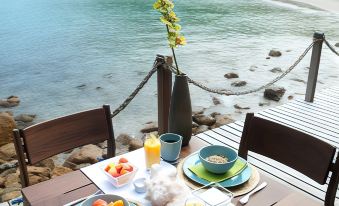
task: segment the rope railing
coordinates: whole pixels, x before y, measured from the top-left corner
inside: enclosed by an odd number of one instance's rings
[[[335,50],[334,46],[329,43],[326,39],[325,37],[324,39],[325,43],[330,50],[335,54],[338,56],[339,56],[339,52]]]
[[[125,100],[119,107],[112,112],[111,117],[112,118],[115,116],[125,108],[133,99],[139,92],[144,86],[152,76],[157,70],[160,65],[164,64],[164,62],[160,61],[157,58],[154,62],[153,67],[149,72],[139,84],[136,88]]]
[[[224,89],[220,89],[210,88],[203,84],[188,77],[188,82],[208,92],[214,93],[216,94],[229,96],[234,95],[243,95],[247,94],[254,93],[267,88],[271,86],[283,78],[295,68],[304,58],[314,45],[317,41],[325,41],[325,43],[332,52],[339,56],[338,52],[334,48],[325,38],[320,39],[314,39],[310,45],[309,45],[292,65],[280,75],[269,82],[259,87],[253,89],[242,91],[233,91]],[[145,85],[152,76],[158,69],[160,66],[164,66],[169,69],[176,74],[176,68],[169,64],[168,65],[162,56],[158,56],[154,62],[152,69],[148,73],[129,96],[125,99],[123,103],[119,105],[119,107],[114,110],[111,115],[112,118],[120,112],[127,107],[127,106],[134,98]]]
[[[322,40],[318,39],[312,42],[304,51],[294,63],[285,71],[280,75],[264,85],[261,86],[257,88],[244,91],[236,92],[230,90],[220,89],[216,89],[210,88],[201,83],[194,80],[189,77],[188,78],[189,83],[191,83],[196,86],[208,92],[215,93],[221,95],[231,96],[232,95],[243,95],[257,92],[261,90],[269,87],[284,77],[289,73],[297,66],[310,50],[313,46],[315,42],[320,41]],[[175,73],[174,68],[172,65],[170,65],[172,72]]]

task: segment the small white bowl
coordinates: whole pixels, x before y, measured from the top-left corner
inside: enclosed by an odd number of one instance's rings
[[[139,178],[137,179],[133,182],[135,189],[136,192],[139,193],[145,193],[147,191],[146,182],[146,178]]]
[[[103,171],[107,178],[106,179],[116,187],[118,188],[123,186],[131,182],[134,178],[138,170],[138,169],[135,165],[131,164],[129,165],[133,166],[133,171],[127,173],[118,177],[113,177],[112,175],[105,171],[105,167],[106,165],[100,169]]]

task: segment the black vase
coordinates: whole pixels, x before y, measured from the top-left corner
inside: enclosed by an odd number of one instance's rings
[[[181,75],[176,75],[172,93],[170,106],[169,117],[169,132],[178,134],[183,137],[182,146],[187,146],[191,138],[192,132],[192,109],[191,105],[190,94],[188,85],[187,76],[183,74]]]

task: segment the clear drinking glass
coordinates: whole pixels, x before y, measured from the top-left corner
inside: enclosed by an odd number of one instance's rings
[[[160,162],[160,150],[161,146],[159,138],[158,138],[154,135],[149,135],[151,136],[147,136],[144,143],[144,147],[146,164],[146,168],[149,169],[150,169],[153,164],[159,164]]]

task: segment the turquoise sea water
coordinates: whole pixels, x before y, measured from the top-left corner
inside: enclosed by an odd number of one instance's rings
[[[107,103],[114,109],[129,95],[150,69],[157,54],[169,55],[170,51],[167,47],[165,28],[158,20],[159,14],[151,9],[154,0],[33,0],[2,0],[0,6],[0,99],[14,94],[19,96],[22,102],[18,107],[11,109],[15,114],[26,113],[38,114],[37,121],[40,121],[98,106]],[[241,80],[245,80],[249,83],[238,91],[256,87],[272,79],[277,75],[268,71],[277,65],[284,69],[293,62],[296,58],[308,45],[315,30],[323,30],[330,41],[339,42],[339,14],[294,6],[275,2],[259,0],[210,0],[206,1],[180,0],[175,1],[177,14],[182,19],[181,24],[189,45],[177,50],[178,63],[189,76],[212,87],[231,88],[229,79],[225,81],[224,74],[231,71],[239,73]],[[124,112],[114,118],[116,131],[133,133],[149,120],[156,120],[156,80],[152,79]],[[192,101],[193,107],[203,107],[234,114],[233,104],[237,103],[250,106],[254,112],[260,109],[257,105],[262,99],[262,93],[237,97],[226,97],[216,96],[223,102],[222,106],[213,107],[212,99],[213,95],[191,86]],[[331,85],[338,81],[339,60],[325,48],[323,55],[319,79],[319,88]],[[282,102],[286,101],[288,95],[302,95],[305,90],[305,83],[290,80],[296,78],[306,80],[309,57],[294,72],[278,84],[288,89]],[[272,47],[283,51],[283,57],[266,60],[267,53]],[[255,72],[248,71],[252,64],[258,67]]]

